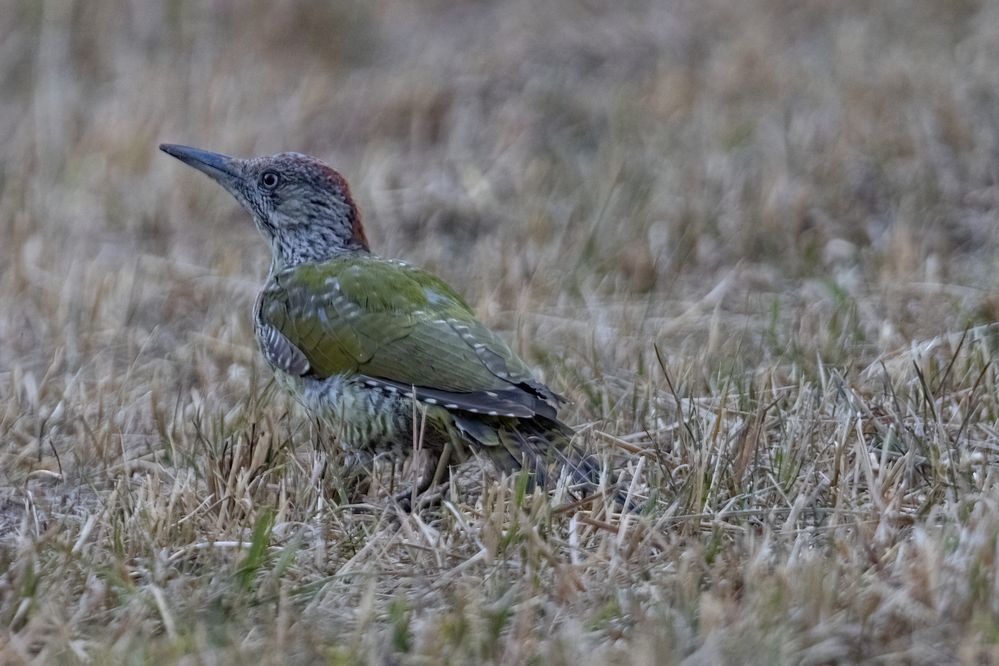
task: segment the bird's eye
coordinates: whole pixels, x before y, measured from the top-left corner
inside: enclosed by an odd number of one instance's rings
[[[277,187],[280,182],[280,177],[275,171],[265,171],[260,178],[261,185],[265,188],[271,190]]]

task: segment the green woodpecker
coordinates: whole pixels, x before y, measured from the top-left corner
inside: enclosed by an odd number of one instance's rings
[[[184,146],[163,144],[161,150],[213,178],[248,211],[273,252],[268,276],[254,306],[255,333],[263,355],[280,380],[308,410],[333,424],[339,445],[352,454],[369,455],[412,448],[414,424],[428,450],[465,457],[469,452],[484,454],[503,472],[527,468],[536,482],[546,487],[565,469],[572,480],[591,485],[596,467],[570,441],[574,431],[556,418],[562,398],[533,377],[528,367],[499,336],[483,325],[458,293],[439,278],[397,260],[371,254],[359,212],[344,177],[318,159],[293,152],[252,159],[240,159]],[[421,410],[414,410],[413,398],[421,403]]]

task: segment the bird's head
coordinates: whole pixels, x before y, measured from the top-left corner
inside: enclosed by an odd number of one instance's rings
[[[342,253],[368,252],[369,248],[357,207],[353,200],[346,180],[336,171],[316,158],[297,153],[286,153],[252,159],[240,159],[185,146],[164,144],[159,149],[208,175],[225,188],[252,216],[258,228],[271,245],[275,264],[283,267],[311,261],[322,261]]]

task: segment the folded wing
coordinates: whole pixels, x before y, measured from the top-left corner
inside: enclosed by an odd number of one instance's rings
[[[275,275],[261,296],[257,316],[267,357],[281,360],[291,373],[323,378],[344,373],[359,375],[367,383],[390,391],[415,392],[417,399],[453,410],[528,418],[538,415],[554,419],[561,398],[531,376],[529,369],[501,338],[477,321],[467,304],[440,279],[399,262],[368,256],[352,256],[320,264],[302,265]]]

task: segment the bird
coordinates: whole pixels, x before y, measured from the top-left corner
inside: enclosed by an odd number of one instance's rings
[[[419,493],[441,480],[451,458],[460,463],[473,455],[486,457],[501,474],[527,470],[531,485],[550,489],[563,474],[577,488],[595,489],[598,467],[573,441],[575,431],[557,417],[564,399],[539,380],[502,337],[481,323],[463,297],[442,279],[405,262],[372,254],[359,209],[343,176],[320,159],[293,151],[246,160],[183,145],[161,144],[160,150],[214,179],[248,212],[272,251],[269,271],[253,307],[254,331],[261,353],[278,380],[310,413],[330,423],[339,446],[360,461],[385,452],[413,452],[415,429],[424,448],[437,456],[433,476],[426,474],[417,482]]]

